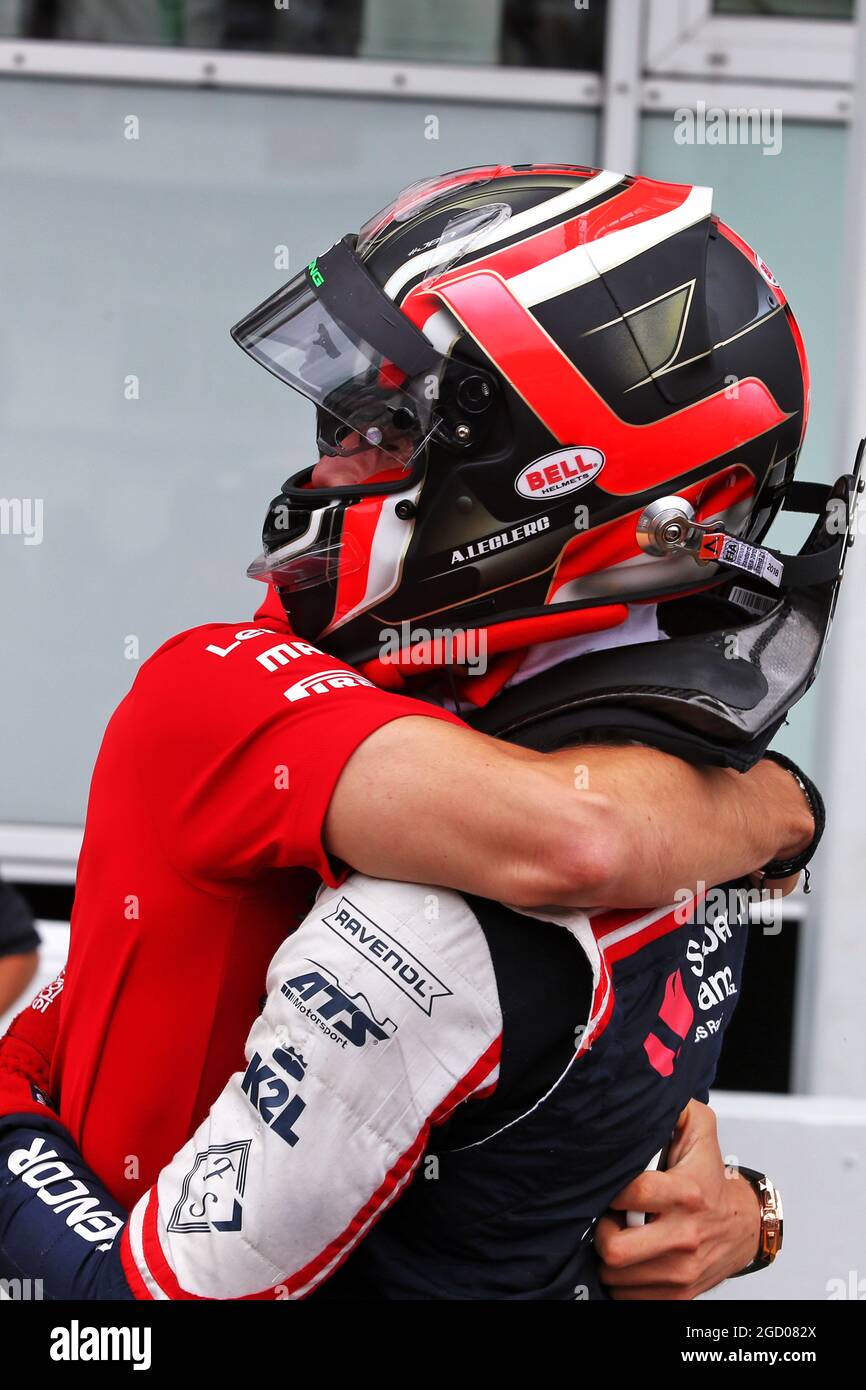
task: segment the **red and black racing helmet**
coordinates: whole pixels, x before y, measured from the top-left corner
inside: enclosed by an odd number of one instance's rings
[[[761,541],[790,488],[807,421],[810,379],[802,338],[785,294],[763,260],[712,212],[712,190],[568,165],[473,167],[410,186],[354,236],[345,237],[238,324],[232,335],[249,354],[316,404],[319,454],[376,446],[382,468],[357,485],[310,488],[312,467],[289,478],[267,512],[263,553],[249,572],[276,585],[294,631],[357,665],[375,661],[383,628],[485,629],[496,652],[618,620],[626,603],[655,600],[718,584],[738,566],[773,582]]]

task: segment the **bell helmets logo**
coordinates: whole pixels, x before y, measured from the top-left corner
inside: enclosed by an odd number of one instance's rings
[[[605,455],[597,448],[580,446],[567,448],[538,458],[524,468],[515,481],[515,490],[524,498],[544,500],[584,487],[598,475],[605,463]]]

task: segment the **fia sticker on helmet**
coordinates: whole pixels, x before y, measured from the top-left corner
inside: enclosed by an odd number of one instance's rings
[[[531,499],[545,500],[581,488],[594,480],[604,466],[605,456],[601,451],[592,447],[581,446],[566,448],[540,457],[525,467],[515,480],[515,489],[521,496]]]
[[[779,288],[779,282],[765,261],[755,252],[755,258],[758,270],[767,283],[774,288]]]

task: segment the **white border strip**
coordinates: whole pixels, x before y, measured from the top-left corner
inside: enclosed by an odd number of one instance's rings
[[[788,81],[827,84],[849,84],[853,81],[855,24],[849,21],[776,15],[733,15],[716,13],[710,0],[649,0],[646,67],[649,72],[677,75],[711,76],[721,71],[764,81]]]
[[[577,246],[550,260],[512,277],[507,282],[510,290],[525,307],[529,308],[598,278],[680,231],[710,216],[713,192],[711,188],[694,185],[683,202],[673,209]],[[442,294],[447,299],[447,287]]]
[[[702,77],[648,78],[642,84],[640,106],[642,115],[658,114],[686,109],[694,110],[699,99],[708,108],[720,108],[724,110],[782,110],[783,120],[846,124],[851,121],[853,106],[853,94],[851,89],[815,85],[740,81],[734,79],[715,81]]]
[[[489,248],[512,237],[541,225],[610,191],[623,181],[623,175],[607,169],[603,169],[578,186],[570,188],[497,224],[487,231],[472,233],[436,244],[425,256],[416,256],[401,264],[391,275],[384,286],[385,294],[394,299],[411,280],[419,276],[427,277],[435,268],[456,260],[470,251],[479,253],[475,259],[486,259]]]
[[[138,1273],[154,1301],[169,1301],[167,1296],[150,1271],[144,1252],[143,1243],[143,1226],[147,1205],[152,1196],[149,1190],[140,1197],[132,1211],[129,1221],[129,1248]]]
[[[0,39],[0,75],[138,84],[160,84],[218,90],[266,90],[379,98],[435,99],[533,107],[600,111],[604,103],[603,76],[592,72],[426,63],[386,63],[372,60],[238,53],[223,50],[181,49],[105,44],[78,44]],[[635,107],[644,113],[694,106],[697,97],[724,108],[781,106],[787,119],[847,123],[851,117],[852,95],[846,87],[789,81],[742,80],[732,68],[730,77],[719,80],[717,70],[690,77],[649,77],[637,88]]]
[[[599,164],[604,168],[623,168],[629,171],[636,169],[640,163],[638,109],[640,97],[640,79],[645,42],[644,28],[645,8],[642,0],[607,0],[604,59],[605,80]]]
[[[0,823],[0,872],[5,880],[30,882],[74,884],[83,833],[81,828]]]
[[[0,74],[133,83],[150,83],[213,88],[266,89],[354,96],[451,99],[493,104],[599,109],[602,98],[602,76],[593,72],[408,62],[398,63],[352,58],[329,58],[220,50],[163,48],[141,45],[83,44],[0,39]]]
[[[866,1100],[854,1097],[826,1096],[731,1091],[712,1089],[711,1103],[720,1118],[733,1118],[751,1120],[768,1125],[779,1122],[788,1122],[821,1127],[835,1126],[861,1128],[866,1126]]]

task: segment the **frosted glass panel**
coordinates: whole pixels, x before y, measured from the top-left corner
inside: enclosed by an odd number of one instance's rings
[[[812,408],[799,476],[830,482],[854,462],[836,457],[838,394],[836,380],[836,344],[842,292],[840,273],[847,132],[844,128],[784,121],[781,153],[765,156],[760,145],[684,145],[674,142],[674,117],[651,116],[642,121],[641,169],[649,176],[714,186],[714,209],[764,257],[786,291],[803,332],[812,375]],[[775,745],[814,769],[821,767],[817,712],[821,687],[817,687],[795,708]],[[792,520],[774,529],[770,540],[784,547],[797,548],[806,534],[803,524]]]
[[[410,180],[467,164],[497,161],[594,160],[597,122],[592,114],[436,103],[439,139],[429,139],[429,103],[48,83],[0,80],[0,498],[43,503],[43,540],[31,545],[24,534],[0,534],[0,612],[4,655],[0,703],[0,821],[80,824],[92,765],[106,720],[145,657],[173,632],[208,620],[249,617],[261,593],[243,572],[258,549],[265,506],[285,477],[311,459],[312,409],[244,356],[229,339],[228,326],[341,234],[354,228]]]

